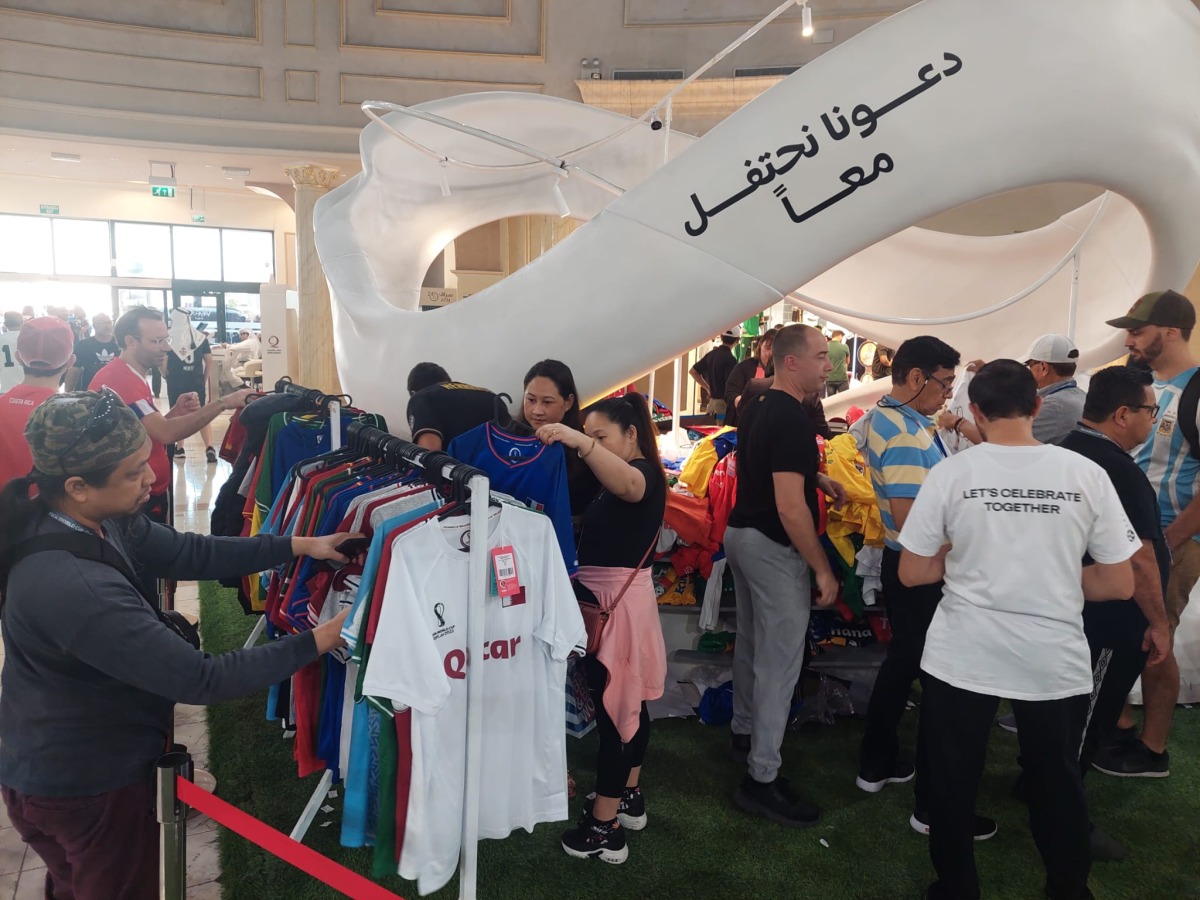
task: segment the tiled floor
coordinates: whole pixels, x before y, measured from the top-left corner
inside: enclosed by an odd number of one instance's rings
[[[173,462],[175,477],[175,527],[180,531],[208,533],[210,507],[231,469],[229,463],[206,464],[203,442],[196,435],[185,442],[185,458]],[[0,900],[40,900],[44,895],[45,868],[39,857],[25,846],[10,823],[4,808],[0,803]],[[221,900],[220,871],[217,847],[217,825],[207,818],[194,813],[188,824],[187,853],[187,900]],[[198,769],[205,769],[208,761],[208,736],[204,707],[177,705],[175,720],[175,740],[189,747]],[[176,608],[185,613],[199,615],[198,583],[184,582],[177,587]],[[213,440],[218,449],[228,423],[228,415],[223,415],[213,423]],[[0,664],[4,658],[0,647]]]

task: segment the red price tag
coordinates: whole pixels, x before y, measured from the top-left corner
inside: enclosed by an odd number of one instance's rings
[[[515,561],[515,554],[511,546],[495,547],[491,552],[494,572],[498,595],[502,598],[512,597],[519,593],[521,589],[518,578]]]

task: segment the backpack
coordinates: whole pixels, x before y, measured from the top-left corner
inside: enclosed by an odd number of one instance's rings
[[[10,572],[19,560],[43,551],[61,550],[70,553],[78,558],[102,563],[116,569],[130,582],[164,625],[195,648],[200,649],[199,631],[182,614],[174,610],[162,611],[143,591],[140,582],[121,553],[109,543],[98,536],[77,533],[41,535],[22,542],[15,547],[11,559]]]
[[[1181,395],[1178,406],[1178,426],[1181,430],[1187,444],[1188,451],[1193,459],[1200,460],[1200,430],[1197,425],[1197,414],[1200,403],[1200,368],[1190,378]]]

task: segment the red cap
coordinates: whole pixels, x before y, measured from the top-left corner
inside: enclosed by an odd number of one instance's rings
[[[53,371],[64,367],[72,356],[75,336],[69,324],[61,319],[51,316],[45,316],[27,320],[18,331],[16,349],[21,362],[26,367]]]

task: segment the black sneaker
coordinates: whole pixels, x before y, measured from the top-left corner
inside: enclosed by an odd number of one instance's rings
[[[180,459],[185,457],[185,448],[181,445],[176,445],[174,452],[174,457]]]
[[[730,755],[732,760],[740,765],[746,765],[751,748],[751,736],[731,732],[731,738]]]
[[[629,853],[626,843],[625,832],[617,819],[605,823],[599,822],[589,816],[579,826],[563,833],[561,843],[564,850],[570,856],[583,859],[596,858],[611,864],[621,864],[627,860]]]
[[[878,793],[889,784],[898,783],[905,783],[912,780],[915,774],[915,769],[912,763],[898,759],[894,764],[889,772],[876,772],[870,773],[860,772],[856,779],[856,786],[863,791],[870,793]]]
[[[1128,856],[1128,851],[1119,841],[1093,825],[1091,829],[1089,841],[1090,847],[1090,857],[1093,862],[1122,861]]]
[[[1165,778],[1169,776],[1169,752],[1154,753],[1139,739],[1134,743],[1104,748],[1098,752],[1093,762],[1093,768],[1105,774],[1117,777]]]
[[[623,828],[632,831],[640,831],[646,827],[648,820],[646,812],[644,796],[639,787],[625,789],[623,793],[618,807],[617,818]],[[596,793],[592,792],[584,799],[583,812],[584,817],[590,817],[593,809]]]
[[[984,816],[976,815],[974,819],[974,841],[985,841],[995,836],[998,830],[998,824],[992,819]],[[928,815],[922,812],[914,812],[910,818],[909,823],[913,830],[920,834],[928,836],[929,832]]]
[[[997,719],[997,725],[1002,729],[1015,734],[1018,732],[1015,713],[1011,713]]]
[[[1116,727],[1101,740],[1099,746],[1103,749],[1132,745],[1140,742],[1140,737],[1136,725],[1128,728],[1124,728]]]
[[[210,446],[206,448],[206,459],[208,464],[215,464],[217,461],[217,455],[215,449]]]
[[[762,816],[771,821],[785,826],[799,828],[812,826],[819,820],[820,812],[816,806],[800,800],[792,790],[786,778],[780,777],[769,783],[760,783],[747,775],[733,796],[735,805],[747,812]]]

